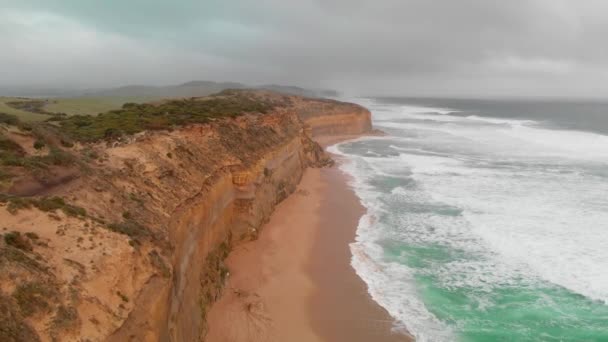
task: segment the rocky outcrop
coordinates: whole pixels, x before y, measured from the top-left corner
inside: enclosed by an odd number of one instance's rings
[[[255,238],[277,204],[294,191],[307,167],[322,167],[332,162],[313,140],[315,136],[365,133],[371,129],[370,113],[359,106],[332,101],[288,97],[267,92],[257,92],[260,97],[279,97],[284,105],[266,114],[251,114],[202,125],[192,125],[172,131],[142,132],[123,142],[84,147],[98,156],[78,178],[55,187],[49,194],[68,199],[74,205],[86,209],[86,217],[72,217],[59,213],[47,213],[35,208],[8,213],[8,204],[0,208],[0,216],[11,231],[25,233],[39,229],[39,239],[30,256],[45,270],[56,303],[70,308],[74,324],[48,329],[57,316],[54,309],[42,310],[24,320],[42,339],[130,341],[193,341],[205,339],[205,313],[219,295],[227,273],[223,262],[234,243]],[[18,282],[28,283],[37,275],[25,266],[23,270],[16,271]],[[0,276],[0,288],[15,288],[15,277]],[[32,228],[34,223],[44,228]]]

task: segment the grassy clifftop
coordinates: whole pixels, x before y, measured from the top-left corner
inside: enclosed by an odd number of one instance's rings
[[[148,130],[169,130],[185,125],[207,123],[224,118],[231,118],[249,113],[263,115],[278,107],[289,105],[289,98],[256,91],[227,90],[211,96],[196,98],[167,100],[156,103],[126,103],[121,108],[96,115],[75,115],[71,116],[48,113],[44,108],[45,100],[27,99],[6,99],[5,105],[16,115],[0,113],[0,193],[13,187],[15,179],[31,179],[29,183],[52,184],[75,173],[95,157],[86,144],[103,140],[112,141],[125,136]],[[21,111],[46,118],[44,121],[22,121]]]
[[[262,98],[258,98],[247,92],[227,90],[209,97],[171,100],[156,104],[146,103],[142,104],[128,103],[123,105],[121,109],[111,111],[94,116],[77,115],[58,119],[61,130],[74,139],[80,141],[94,141],[105,138],[113,138],[125,134],[132,134],[147,130],[156,130],[169,129],[173,127],[196,123],[207,123],[216,119],[227,117],[234,117],[247,113],[258,113],[265,114],[274,108],[278,103]]]

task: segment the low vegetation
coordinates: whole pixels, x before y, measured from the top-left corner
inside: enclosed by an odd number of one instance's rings
[[[60,167],[72,167],[78,163],[78,159],[66,149],[73,144],[68,137],[63,137],[56,127],[51,127],[46,123],[24,124],[13,116],[0,114],[0,123],[17,127],[21,132],[16,134],[30,135],[30,146],[21,145],[12,138],[9,130],[4,131],[0,130],[0,189],[10,188],[11,180],[18,176],[31,176],[36,179],[44,181],[52,177],[53,171]],[[27,149],[31,150],[32,146],[36,153],[28,153]]]
[[[39,150],[45,147],[45,142],[39,139],[34,142],[33,147],[37,150]]]
[[[27,100],[22,98],[6,97],[0,97],[0,112],[4,115],[9,115],[17,117],[20,121],[28,123],[41,122],[46,120],[50,117],[48,115],[35,113],[15,108],[7,103],[11,102]]]
[[[131,219],[126,219],[122,222],[109,224],[108,227],[111,230],[118,233],[126,235],[130,237],[135,240],[151,235],[147,228],[137,222]]]
[[[21,123],[19,119],[14,115],[12,115],[0,112],[0,124],[5,124],[15,126],[19,125]]]
[[[0,266],[8,264],[13,264],[18,265],[23,268],[32,272],[39,273],[45,273],[49,270],[45,266],[29,254],[28,253],[7,244],[3,245],[5,246],[0,246]]]
[[[0,165],[9,166],[16,166],[23,167],[30,170],[43,169],[47,169],[51,166],[65,166],[72,165],[75,161],[74,156],[56,147],[51,147],[48,154],[43,156],[26,156],[21,146],[8,139],[0,137]]]
[[[49,212],[53,212],[59,210],[63,211],[66,215],[74,217],[86,217],[86,209],[66,203],[64,199],[56,196],[52,197],[43,197],[39,198],[10,196],[4,196],[0,198],[0,202],[8,202],[7,210],[12,213],[15,213],[22,209],[28,209],[34,207],[42,211]]]
[[[10,180],[14,175],[6,170],[4,170],[0,169],[0,183],[4,182],[2,181]]]
[[[25,236],[32,240],[38,240],[39,238],[38,234],[37,234],[33,232],[27,232],[26,231]]]
[[[71,306],[60,305],[57,309],[56,313],[52,321],[51,328],[51,335],[56,339],[54,340],[59,340],[57,336],[59,332],[64,331],[68,331],[73,330],[78,327],[79,323],[79,319],[77,309]]]
[[[49,115],[54,113],[47,112],[44,108],[48,103],[48,100],[31,100],[30,99],[26,100],[10,101],[6,102],[7,105],[13,108],[21,111],[25,111],[40,114],[45,114]]]
[[[22,315],[13,298],[0,294],[0,341],[30,341],[34,342],[41,340],[35,331],[24,319],[23,315]]]
[[[30,316],[38,312],[50,311],[52,301],[57,295],[57,291],[52,285],[39,282],[32,282],[18,285],[12,296],[16,301],[22,314],[26,317]]]
[[[53,98],[44,108],[47,112],[56,113],[64,113],[67,115],[98,115],[98,114],[122,108],[123,104],[131,102],[140,103],[152,101],[161,99],[161,97],[155,96],[101,96],[97,97],[93,96],[82,96],[84,97],[62,98]]]
[[[120,298],[123,302],[127,303],[129,302],[129,298],[121,292],[119,291],[116,292],[116,293]]]
[[[214,96],[209,97],[167,101],[160,104],[142,104],[128,103],[123,105],[122,109],[112,111],[94,116],[75,115],[59,121],[62,131],[76,140],[87,142],[103,139],[114,139],[126,134],[132,134],[147,130],[162,130],[184,125],[196,123],[207,123],[219,118],[234,117],[247,113],[266,113],[274,107],[272,102],[259,99],[242,92],[232,91],[226,91]]]
[[[155,250],[152,251],[148,253],[150,258],[151,264],[155,266],[163,277],[168,279],[171,275],[171,271],[169,267],[165,262],[159,253]]]
[[[201,281],[201,293],[199,301],[203,322],[206,322],[206,317],[211,306],[218,299],[221,294],[229,272],[227,267],[224,262],[231,250],[230,240],[232,236],[228,236],[226,240],[219,245],[216,249],[207,255],[202,272],[205,276]],[[206,325],[203,329],[207,329]]]
[[[25,156],[25,152],[23,148],[18,144],[12,140],[9,139],[3,136],[0,136],[0,159],[4,165],[11,165],[18,162],[18,160]]]
[[[28,251],[32,251],[33,247],[30,240],[27,236],[23,235],[19,232],[11,232],[4,235],[4,240],[7,245],[14,247],[21,250]]]

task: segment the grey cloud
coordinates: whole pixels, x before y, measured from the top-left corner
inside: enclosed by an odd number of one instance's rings
[[[53,3],[39,0],[6,3],[0,11],[0,39],[10,48],[0,56],[1,83],[40,84],[76,84],[80,86],[104,86],[138,83],[162,84],[197,79],[227,80],[260,83],[274,82],[319,87],[334,87],[360,93],[383,93],[413,95],[548,95],[605,96],[604,77],[608,75],[608,47],[602,42],[608,31],[608,3],[602,1],[532,0],[498,1],[476,0],[445,1],[433,0],[345,0],[296,2],[282,0],[238,1],[121,1],[90,2],[73,0]]]

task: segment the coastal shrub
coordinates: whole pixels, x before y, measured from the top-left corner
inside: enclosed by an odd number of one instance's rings
[[[4,235],[4,240],[7,245],[14,247],[21,250],[28,251],[32,251],[33,249],[32,245],[28,239],[23,235],[19,232],[11,232]]]
[[[60,121],[68,114],[62,113],[53,113],[48,115],[50,115],[50,117],[44,121],[48,122],[53,122]]]
[[[70,306],[61,305],[58,307],[52,322],[52,330],[55,335],[58,331],[65,330],[70,330],[78,325],[79,320],[77,311],[74,307]]]
[[[169,129],[174,126],[178,126],[196,123],[208,123],[218,118],[235,117],[247,113],[266,113],[274,107],[273,103],[267,100],[254,97],[243,92],[223,92],[213,96],[202,98],[197,98],[174,100],[167,101],[160,104],[142,104],[128,103],[123,105],[121,109],[111,111],[94,116],[77,115],[66,117],[59,121],[61,130],[75,140],[84,141],[94,141],[102,139],[116,139],[126,134],[132,134],[147,130],[159,130]]]
[[[68,166],[74,164],[76,160],[73,155],[56,147],[51,147],[46,155],[42,156],[27,156],[24,149],[17,143],[5,137],[0,137],[0,165],[22,167],[31,171],[37,171],[46,169],[50,166]],[[37,141],[33,144],[35,148],[42,148],[45,142]]]
[[[0,124],[3,124],[17,127],[24,131],[30,131],[32,130],[34,126],[30,123],[26,123],[20,120],[17,116],[10,114],[0,112]]]
[[[63,138],[59,140],[62,146],[68,148],[72,148],[74,145],[74,143],[67,139]]]
[[[154,250],[150,252],[149,251],[149,255],[151,263],[154,266],[160,271],[162,276],[165,278],[169,278],[171,274],[171,271],[159,253],[155,250]]]
[[[11,179],[13,176],[13,174],[5,170],[0,169],[0,182],[2,181]]]
[[[35,259],[31,257],[25,252],[7,244],[4,246],[0,246],[0,264],[7,262],[16,264],[21,266],[26,269],[33,271],[33,272],[44,273],[48,272],[47,268]]]
[[[25,320],[19,309],[15,303],[15,300],[8,296],[0,294],[0,341],[26,341],[37,342],[41,340],[35,331]]]
[[[14,141],[6,137],[2,136],[0,136],[0,154],[24,155],[25,153],[24,149],[18,144]]]
[[[0,123],[9,125],[16,126],[20,123],[20,121],[16,116],[0,112]]]
[[[2,200],[8,202],[7,209],[10,213],[14,214],[18,212],[19,210],[24,209],[31,208],[31,203],[29,199],[21,197],[11,197]]]
[[[129,195],[129,199],[133,201],[139,203],[137,204],[143,205],[144,201],[139,196],[134,193],[130,193]]]
[[[39,200],[33,202],[33,205],[39,209],[46,212],[51,211],[62,210],[66,215],[76,217],[82,217],[86,216],[86,210],[80,207],[68,204],[67,204],[63,198],[54,196],[56,197],[44,197]]]
[[[20,110],[26,111],[39,114],[51,114],[44,109],[44,107],[48,102],[44,100],[25,100],[23,101],[14,101],[6,102],[5,104],[15,109]]]
[[[34,149],[40,150],[47,146],[49,147],[48,152],[44,155],[28,155],[25,150],[16,142],[0,132],[0,181],[9,180],[18,175],[23,174],[24,171],[28,172],[38,179],[44,179],[48,174],[50,166],[71,166],[75,164],[77,160],[73,155],[54,145],[52,142],[61,139],[67,142],[66,138],[61,137],[65,134],[58,131],[58,127],[52,127],[45,123],[37,123],[30,127],[31,131],[31,135],[35,138],[33,145]],[[20,127],[24,126],[19,121],[10,116],[6,116],[0,115],[0,119],[10,123],[17,123]],[[15,170],[11,168],[23,168],[24,170]]]
[[[83,149],[81,153],[85,160],[90,161],[96,160],[99,159],[99,154],[94,150],[89,147]]]
[[[40,282],[32,282],[18,285],[12,296],[16,300],[22,314],[27,317],[39,312],[45,312],[50,310],[51,306],[50,302],[56,295],[56,290],[51,285]]]
[[[20,122],[18,126],[21,130],[26,131],[31,131],[33,130],[35,126],[33,124],[29,123]]]
[[[45,147],[46,143],[45,145],[44,141],[38,139],[34,142],[33,147],[38,150],[39,150]]]
[[[14,116],[0,113],[0,122],[16,126],[24,130],[31,131],[30,135],[35,138],[33,145],[35,149],[40,150],[48,146],[48,153],[45,155],[28,155],[24,149],[16,142],[0,132],[0,166],[22,167],[31,172],[36,178],[46,175],[46,170],[51,166],[70,166],[76,163],[76,158],[70,153],[56,146],[73,147],[72,139],[58,129],[59,127],[45,123],[40,122],[27,125],[21,122]],[[8,170],[2,170],[3,179],[10,179],[15,172],[8,172]]]
[[[36,206],[36,207],[43,211],[54,211],[61,208],[66,205],[66,204],[63,198],[59,197],[52,197],[50,198],[44,198],[40,200],[36,203],[36,201],[31,202]]]
[[[217,299],[221,293],[228,276],[228,268],[224,262],[230,253],[232,247],[230,242],[232,238],[232,234],[229,234],[224,241],[205,258],[205,263],[203,267],[203,273],[205,276],[201,281],[201,292],[200,303],[203,319],[207,314],[210,304],[217,300]]]
[[[123,131],[121,129],[112,127],[104,130],[103,138],[104,136],[104,138],[109,140],[121,137],[123,135]],[[95,140],[99,138],[92,136],[91,135],[90,140]]]
[[[20,163],[20,159],[25,155],[24,149],[18,144],[12,140],[0,135],[0,166],[10,166],[15,165]],[[3,173],[7,175],[10,173],[4,169]]]
[[[25,235],[26,236],[30,239],[33,240],[38,240],[39,238],[38,234],[37,234],[33,232],[26,232]]]
[[[117,291],[117,295],[121,298],[122,301],[126,303],[129,302],[129,298],[121,292],[119,291]]]
[[[7,210],[14,214],[20,210],[35,207],[41,211],[50,212],[58,210],[62,210],[66,215],[74,217],[86,217],[86,209],[66,203],[64,199],[56,196],[52,197],[32,198],[20,197],[14,196],[3,200],[8,202]]]
[[[40,157],[39,159],[42,163],[50,165],[65,166],[72,165],[75,161],[75,157],[71,154],[64,151],[58,148],[54,147],[50,149],[48,156]]]
[[[272,175],[272,170],[268,168],[264,168],[264,176],[267,177],[271,177]]]
[[[138,223],[130,219],[129,219],[122,222],[109,224],[107,227],[111,230],[118,233],[126,235],[134,239],[144,237],[149,235],[149,231],[145,227]]]
[[[231,239],[231,234],[218,247],[207,255],[202,271],[205,277],[201,279],[201,289],[199,301],[203,321],[205,321],[208,311],[212,303],[218,299],[221,293],[228,275],[228,269],[224,262],[231,249],[230,241]]]

